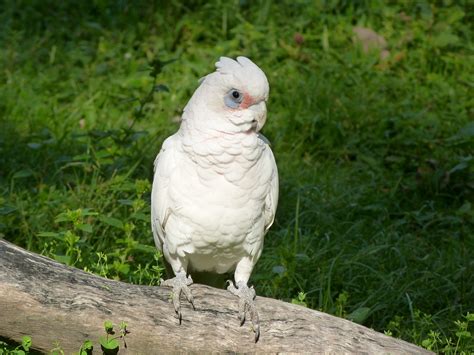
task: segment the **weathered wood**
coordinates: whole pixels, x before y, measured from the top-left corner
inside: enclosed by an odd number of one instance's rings
[[[35,349],[46,352],[53,348],[53,342],[58,341],[67,354],[78,351],[83,341],[90,338],[98,348],[98,338],[103,332],[102,327],[104,320],[110,320],[117,324],[122,320],[128,323],[127,350],[120,353],[145,354],[176,352],[259,352],[362,353],[429,353],[423,349],[409,343],[389,337],[357,324],[319,312],[272,299],[257,297],[262,332],[259,342],[255,344],[253,334],[248,323],[240,327],[237,318],[237,299],[226,291],[195,284],[191,288],[195,298],[196,311],[192,310],[187,302],[183,301],[183,322],[179,326],[172,306],[169,302],[169,290],[165,288],[133,285],[106,279],[63,265],[42,256],[31,253],[0,239],[0,336],[19,341],[24,334],[32,336]]]

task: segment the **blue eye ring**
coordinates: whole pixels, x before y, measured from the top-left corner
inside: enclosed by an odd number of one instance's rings
[[[225,104],[229,107],[234,109],[239,107],[240,104],[243,100],[243,96],[241,92],[236,89],[232,89],[225,95],[224,100]]]

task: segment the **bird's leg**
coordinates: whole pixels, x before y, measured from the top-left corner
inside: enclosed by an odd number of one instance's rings
[[[248,287],[245,282],[237,282],[237,287],[235,287],[232,281],[228,281],[229,285],[226,289],[233,294],[239,297],[239,319],[242,327],[244,323],[246,318],[246,312],[248,312],[250,316],[252,322],[253,330],[255,334],[255,342],[257,342],[259,338],[260,334],[259,315],[256,307],[255,302],[256,293],[253,287],[254,286]]]
[[[182,272],[177,272],[175,277],[161,282],[160,286],[172,287],[172,298],[175,311],[180,324],[181,324],[182,318],[180,298],[182,292],[193,307],[195,309],[193,296],[189,287],[193,282],[191,276],[186,277],[186,271],[180,271]]]
[[[252,323],[252,327],[255,334],[255,342],[259,341],[260,331],[259,317],[255,302],[256,293],[253,287],[254,286],[248,287],[247,282],[253,268],[254,263],[248,258],[243,258],[238,264],[235,273],[236,287],[233,282],[229,280],[227,290],[239,297],[239,313],[238,317],[242,326],[245,322],[246,318],[246,314],[248,311]]]

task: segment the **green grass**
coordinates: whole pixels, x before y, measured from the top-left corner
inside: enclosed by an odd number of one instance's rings
[[[143,284],[156,284],[162,272],[160,256],[155,252],[149,224],[149,193],[153,160],[165,138],[177,129],[177,118],[202,76],[213,70],[218,56],[248,55],[267,73],[271,88],[268,120],[263,132],[272,143],[281,175],[280,200],[276,222],[266,238],[265,249],[251,280],[260,295],[303,303],[312,308],[342,316],[443,353],[474,352],[471,315],[474,311],[474,88],[473,3],[469,1],[415,1],[307,1],[287,2],[257,1],[169,2],[125,1],[61,2],[51,1],[5,1],[0,22],[0,237],[32,250],[105,276]],[[386,38],[391,56],[382,62],[376,52],[365,54],[353,41],[352,25],[370,27]],[[156,92],[137,115],[137,109],[154,83],[149,70],[154,60],[177,60],[162,68],[156,83],[168,85],[169,91]],[[295,41],[295,33],[303,35],[303,44]]]

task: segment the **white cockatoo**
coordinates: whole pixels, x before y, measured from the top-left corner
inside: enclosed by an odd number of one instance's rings
[[[231,280],[227,289],[239,298],[239,318],[243,325],[247,310],[251,317],[256,341],[260,335],[258,315],[254,302],[255,290],[247,284],[254,267],[262,252],[264,236],[274,221],[278,198],[278,173],[274,157],[268,142],[259,132],[266,120],[266,103],[269,93],[269,84],[263,71],[246,57],[239,57],[235,60],[223,56],[216,64],[216,71],[202,78],[199,86],[184,109],[180,128],[176,133],[165,140],[156,159],[151,201],[151,224],[156,245],[172,268],[175,277],[161,283],[172,288],[174,308],[181,322],[180,297],[182,292],[194,308],[193,298],[189,287],[193,282],[191,275],[202,273],[227,274],[234,271],[235,286]]]

